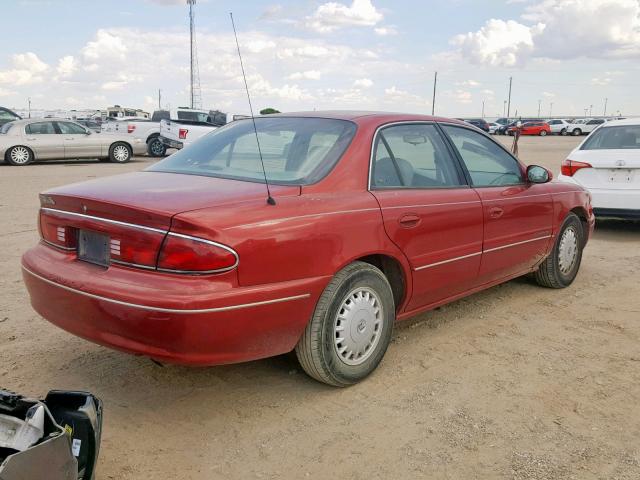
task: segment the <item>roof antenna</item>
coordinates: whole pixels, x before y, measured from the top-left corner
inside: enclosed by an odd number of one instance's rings
[[[267,199],[267,204],[272,205],[276,204],[275,200],[271,195],[262,154],[254,115],[249,91],[245,72],[244,68],[239,44],[232,11],[230,13],[230,17],[233,29],[239,58],[247,96],[256,140],[261,164],[268,196]]]

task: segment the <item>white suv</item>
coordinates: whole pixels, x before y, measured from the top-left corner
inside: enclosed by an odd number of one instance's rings
[[[567,128],[570,124],[566,120],[560,119],[554,119],[546,121],[549,126],[551,130],[551,134],[567,135]]]
[[[603,124],[608,120],[605,119],[581,119],[569,124],[566,128],[567,133],[572,135],[577,136],[590,133],[599,126]]]

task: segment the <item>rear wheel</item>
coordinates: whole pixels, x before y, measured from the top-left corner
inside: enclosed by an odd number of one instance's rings
[[[24,146],[18,145],[20,146],[15,146],[8,150],[6,154],[6,159],[11,165],[18,166],[23,166],[28,164],[33,161],[33,155],[32,151],[28,148]]]
[[[566,136],[567,135],[567,131],[566,128],[563,128],[560,132],[560,133],[562,136]]]
[[[132,151],[130,146],[125,143],[121,142],[117,142],[112,144],[109,151],[109,160],[114,163],[124,163],[129,162],[132,156]]]
[[[572,133],[573,136],[580,136],[582,133],[581,129],[577,128],[573,130]]]
[[[539,285],[551,288],[564,288],[570,285],[574,280],[577,275],[580,266],[585,235],[582,223],[577,215],[570,213],[565,220],[558,234],[552,251],[535,273],[535,279]]]
[[[158,136],[151,138],[148,142],[147,153],[151,156],[156,157],[160,157],[165,155],[166,151],[166,146],[162,142]]]
[[[354,262],[337,273],[321,295],[313,315],[295,349],[297,357],[302,367],[308,375],[317,380],[330,385],[344,387],[358,382],[366,377],[377,367],[385,353],[390,342],[395,318],[395,308],[392,290],[385,276],[378,268],[363,262]]]
[[[541,130],[539,134],[541,136],[545,136],[547,135],[547,131],[545,130]]]

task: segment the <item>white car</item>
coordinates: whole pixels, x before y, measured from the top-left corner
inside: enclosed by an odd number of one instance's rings
[[[551,134],[567,135],[567,128],[570,124],[566,120],[560,119],[551,119],[546,122],[550,126]]]
[[[162,119],[160,122],[160,133],[159,140],[168,148],[173,148],[180,149],[192,143],[199,138],[224,125],[227,123],[227,114],[217,111],[211,111],[184,109],[179,109],[176,116],[172,116],[171,119]]]
[[[585,119],[577,120],[570,124],[566,126],[566,133],[572,135],[577,136],[590,133],[594,130],[599,126],[603,124],[608,120],[604,119],[599,119],[595,118],[593,119]]]
[[[610,121],[602,125],[587,137],[577,148],[573,150],[562,164],[559,180],[576,184],[588,189],[592,196],[593,209],[596,216],[602,216],[624,218],[640,218],[640,118]]]
[[[497,129],[503,126],[497,123],[491,122],[489,124],[488,122],[489,128],[489,133],[491,134],[495,134],[497,133]]]

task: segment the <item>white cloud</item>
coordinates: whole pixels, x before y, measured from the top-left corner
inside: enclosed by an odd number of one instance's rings
[[[25,53],[12,55],[11,60],[12,68],[0,72],[0,84],[10,84],[15,86],[26,85],[44,82],[43,74],[49,69],[49,66],[38,58],[37,54],[30,52]]]
[[[74,73],[77,69],[77,62],[73,55],[68,55],[59,59],[57,69],[57,73],[62,77],[67,77]]]
[[[556,94],[551,92],[543,91],[542,94],[543,97],[549,99],[553,99],[556,95]]]
[[[397,35],[398,33],[397,28],[394,26],[390,25],[388,26],[383,26],[374,28],[374,31],[377,35],[382,36],[388,36]]]
[[[106,59],[111,60],[124,60],[129,50],[122,38],[107,30],[101,29],[96,32],[96,39],[87,43],[87,44],[82,50],[82,54],[86,60],[95,61]]]
[[[148,2],[163,6],[182,5],[186,5],[186,0],[147,0]]]
[[[533,58],[540,59],[565,60],[584,57],[597,58],[640,58],[640,0],[542,0],[526,6],[522,19],[527,24],[512,20],[489,19],[478,31],[458,35],[452,38],[451,42],[462,57],[476,64],[507,67],[521,65]]]
[[[310,70],[306,71],[300,72],[295,72],[286,77],[291,80],[318,80],[321,76],[321,72],[317,70]]]
[[[475,87],[480,86],[480,83],[474,80],[470,79],[468,80],[466,80],[458,82],[455,83],[456,86]]]
[[[383,18],[383,14],[379,12],[371,2],[371,0],[353,0],[351,6],[336,2],[330,2],[320,5],[313,14],[305,19],[305,26],[317,32],[324,33],[331,32],[339,28],[351,26],[367,26],[372,27],[379,23]]]
[[[362,78],[354,81],[353,86],[357,88],[369,88],[374,85],[372,84],[374,83],[371,79],[367,78]]]

